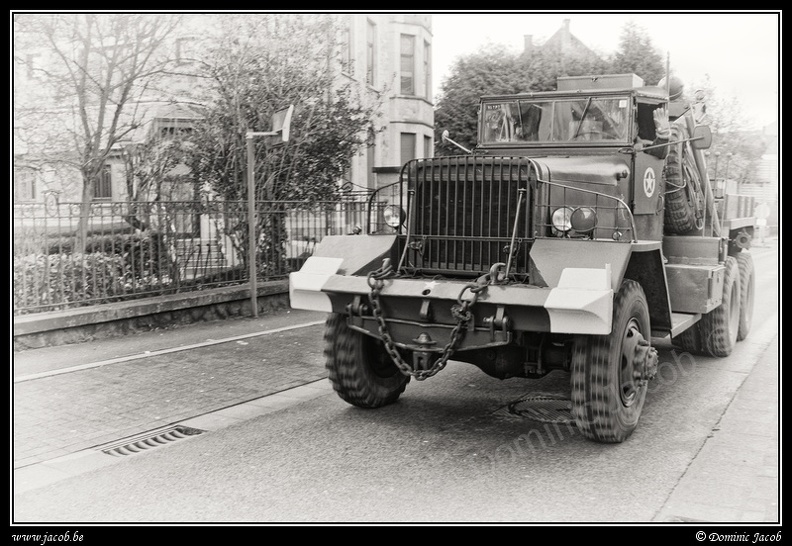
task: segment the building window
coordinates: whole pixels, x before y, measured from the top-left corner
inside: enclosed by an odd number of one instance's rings
[[[341,59],[342,71],[354,76],[354,68],[353,37],[352,22],[350,19],[341,30]]]
[[[431,136],[424,136],[424,157],[428,158],[433,157],[433,153],[432,138]]]
[[[36,187],[35,172],[31,169],[26,168],[15,172],[14,180],[14,200],[17,202],[25,202],[35,200],[36,196]]]
[[[403,165],[416,157],[416,133],[401,133],[400,138],[400,142],[401,164]]]
[[[401,44],[400,48],[401,52],[400,62],[401,76],[401,94],[410,95],[415,95],[415,36],[402,34],[401,37]]]
[[[431,46],[428,42],[424,42],[424,62],[423,71],[425,91],[425,95],[429,102],[433,100],[432,94],[431,71]]]
[[[101,174],[95,179],[93,197],[97,200],[108,200],[112,198],[112,188],[111,165],[105,165],[102,170]]]
[[[375,86],[376,61],[376,25],[372,22],[368,20],[367,29],[366,60],[366,83],[371,86]]]

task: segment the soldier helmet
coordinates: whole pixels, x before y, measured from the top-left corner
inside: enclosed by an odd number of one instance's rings
[[[669,100],[677,100],[681,98],[684,90],[684,84],[681,79],[677,77],[672,75],[670,79],[669,92]],[[658,82],[657,86],[662,88],[666,88],[666,78],[665,76]]]

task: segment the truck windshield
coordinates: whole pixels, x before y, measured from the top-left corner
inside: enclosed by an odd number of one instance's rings
[[[481,120],[482,129],[481,134],[482,144],[511,143],[521,143],[526,142],[537,143],[626,141],[628,137],[631,117],[628,97],[595,97],[551,100],[521,100],[493,102],[485,102],[482,109]]]

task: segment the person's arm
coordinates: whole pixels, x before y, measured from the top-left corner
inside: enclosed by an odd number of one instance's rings
[[[652,146],[660,144],[664,144],[668,143],[670,136],[670,126],[666,110],[662,108],[658,108],[653,111],[653,117],[655,125],[655,131],[656,137],[652,144]],[[661,146],[659,147],[650,149],[645,152],[664,160],[668,153],[668,146]]]

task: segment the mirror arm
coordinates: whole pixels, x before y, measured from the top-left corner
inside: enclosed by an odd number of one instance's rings
[[[705,137],[695,137],[671,142],[652,145],[641,148],[641,151],[658,148],[666,146],[669,146],[681,143],[699,140],[703,140]]]
[[[453,140],[449,138],[449,134],[447,130],[445,130],[442,134],[442,140],[445,141],[449,142],[469,154],[472,152],[468,149]]]

